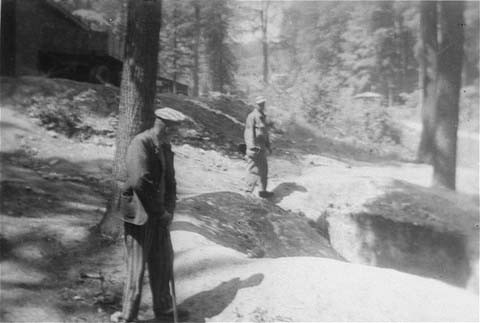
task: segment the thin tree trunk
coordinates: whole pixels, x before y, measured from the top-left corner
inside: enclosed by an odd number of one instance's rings
[[[269,2],[267,1],[260,12],[262,35],[263,62],[263,80],[265,84],[269,84],[269,63],[268,38],[267,31],[268,33],[268,12]]]
[[[161,1],[128,0],[127,9],[127,22],[124,59],[120,95],[119,118],[116,141],[116,149],[113,168],[112,196],[107,203],[107,210],[99,225],[101,233],[110,236],[117,236],[121,231],[120,221],[115,217],[122,185],[126,178],[125,156],[129,143],[135,135],[151,126],[153,120],[152,116],[155,97],[158,60],[158,51],[161,11]]]
[[[433,141],[435,125],[435,113],[437,96],[436,91],[437,63],[437,52],[438,48],[437,37],[437,1],[422,1],[420,5],[421,11],[421,51],[419,64],[421,80],[422,102],[422,124],[423,126],[417,156],[418,161],[428,163],[432,163],[433,153]]]
[[[193,96],[199,96],[199,51],[201,31],[200,20],[200,6],[197,0],[195,3],[195,24],[196,26],[194,44],[194,59],[193,80]]]
[[[173,62],[172,89],[172,93],[176,94],[177,92],[177,73],[178,49],[177,51],[178,43],[177,39],[178,31],[178,12],[177,5],[178,5],[177,1],[174,2],[173,19],[173,28],[174,26],[173,35]]]
[[[455,190],[456,165],[457,134],[459,111],[459,99],[461,84],[461,78],[463,51],[464,35],[464,20],[463,16],[464,2],[446,2],[440,2],[441,14],[441,30],[442,36],[438,56],[438,64],[437,87],[438,92],[436,129],[434,138],[433,175],[433,185],[447,188]]]

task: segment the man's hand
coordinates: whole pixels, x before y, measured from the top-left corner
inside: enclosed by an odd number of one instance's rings
[[[251,147],[253,148],[249,148],[246,153],[247,156],[254,159],[255,158],[257,157],[260,150],[260,148],[258,147]]]
[[[161,218],[162,225],[166,226],[166,227],[170,226],[171,223],[173,219],[173,213],[171,213],[165,210]]]

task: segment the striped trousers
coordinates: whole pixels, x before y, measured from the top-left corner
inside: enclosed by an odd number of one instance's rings
[[[123,300],[123,317],[128,321],[134,320],[138,315],[142,292],[145,264],[148,264],[149,279],[153,302],[153,310],[155,315],[171,308],[172,304],[169,288],[169,282],[172,272],[173,251],[169,240],[168,228],[163,227],[154,219],[149,219],[145,225],[135,225],[124,222],[125,258],[127,273],[127,279],[124,287]]]
[[[246,178],[247,190],[252,193],[258,181],[260,180],[261,188],[262,191],[266,191],[268,182],[268,165],[266,151],[262,149],[254,157],[248,156],[246,157],[247,163],[247,174]]]

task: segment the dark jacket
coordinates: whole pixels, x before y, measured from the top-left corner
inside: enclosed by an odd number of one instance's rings
[[[176,203],[176,186],[174,166],[174,155],[169,144],[161,144],[159,148],[155,143],[153,131],[150,129],[139,134],[133,139],[128,148],[126,156],[126,162],[127,180],[120,199],[120,208],[122,220],[138,225],[144,225],[148,219],[153,217],[162,218],[163,214],[165,210],[173,214]],[[163,151],[163,159],[160,152]]]

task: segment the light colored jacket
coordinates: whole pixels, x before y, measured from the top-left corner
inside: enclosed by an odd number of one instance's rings
[[[270,149],[269,127],[266,121],[266,116],[257,109],[256,109],[247,116],[245,127],[244,136],[245,143],[247,147],[247,152],[252,149],[259,149],[261,150]]]

